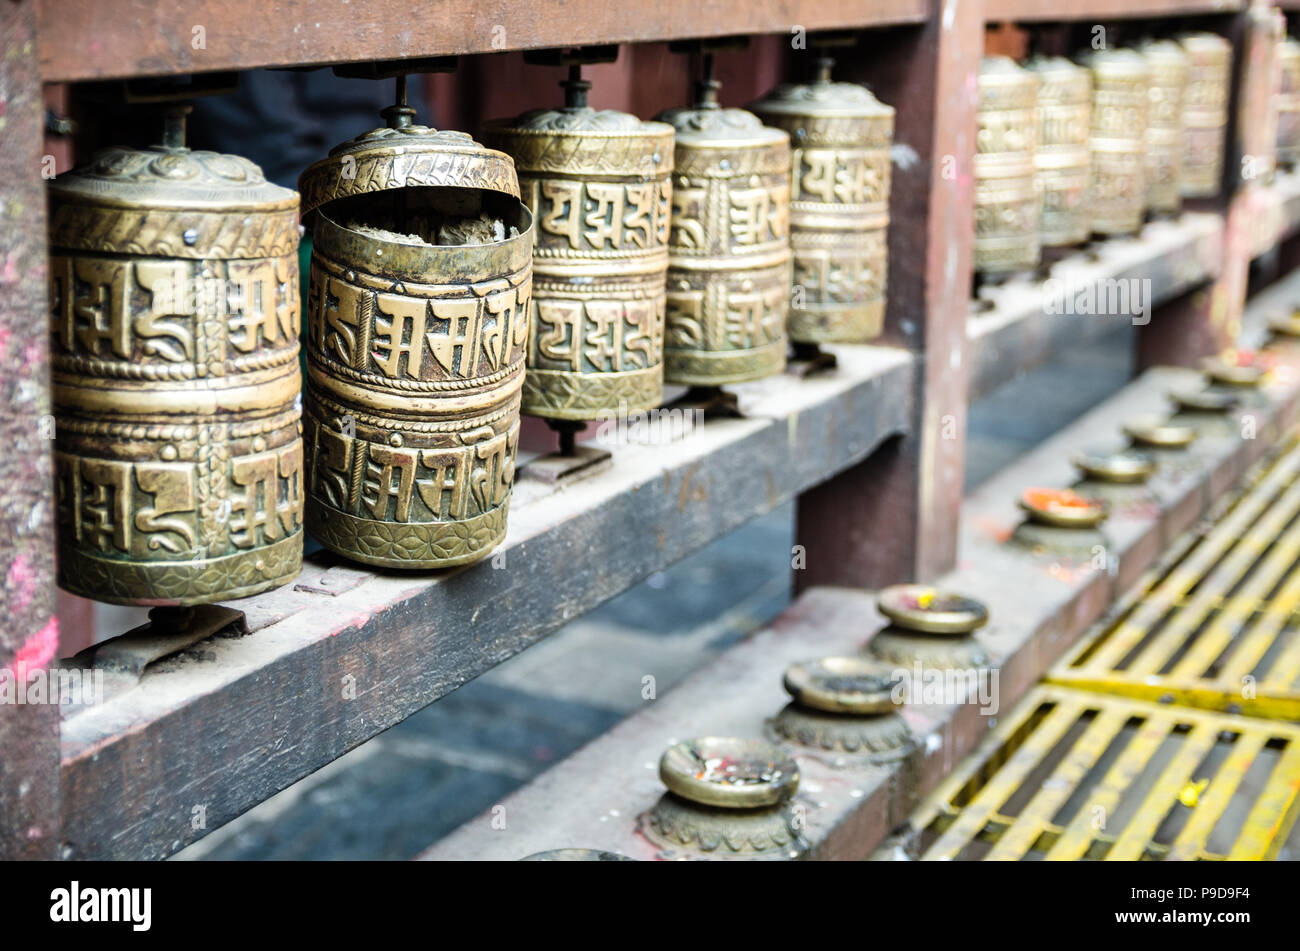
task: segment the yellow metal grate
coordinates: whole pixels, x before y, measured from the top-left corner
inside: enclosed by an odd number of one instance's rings
[[[1269,720],[1227,715],[1046,685],[1037,687],[931,795],[912,818],[921,859],[1050,860],[1095,859],[1116,860],[1274,859],[1295,820],[1300,788],[1300,727]]]
[[[1258,468],[1217,522],[1191,544],[1172,567],[1152,576],[1127,606],[1063,659],[1046,677],[1049,682],[1141,699],[1300,721],[1300,523],[1300,442],[1293,440],[1271,462]]]

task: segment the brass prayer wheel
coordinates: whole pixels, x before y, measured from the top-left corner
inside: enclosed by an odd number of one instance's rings
[[[1184,139],[1183,98],[1188,81],[1189,59],[1180,46],[1171,39],[1144,43],[1139,49],[1150,71],[1148,124],[1146,138],[1146,196],[1148,208],[1153,212],[1173,214],[1180,210]]]
[[[290,581],[300,571],[302,554],[303,450],[299,409],[298,195],[266,181],[260,169],[245,158],[184,148],[184,107],[171,107],[163,144],[147,149],[111,148],[50,183],[50,297],[52,309],[51,363],[56,427],[55,461],[59,530],[59,583],[68,590],[96,600],[139,605],[193,605],[250,595]]]
[[[667,298],[665,382],[710,387],[764,377],[782,371],[786,362],[788,309],[791,292],[791,257],[789,237],[790,147],[787,132],[765,126],[752,112],[718,105],[718,82],[709,78],[698,84],[695,106],[667,110],[658,117],[676,130]]]
[[[974,269],[986,275],[1035,268],[1042,254],[1039,235],[1040,199],[1036,181],[1035,156],[1038,132],[1037,98],[1038,76],[1006,57],[984,57],[978,80],[977,134],[975,164],[975,216]]]
[[[643,121],[625,112],[591,109],[586,101],[589,84],[579,78],[576,65],[566,83],[565,107],[531,111],[514,120],[490,122],[485,131],[485,143],[514,157],[524,202],[532,210],[537,229],[533,257],[533,320],[522,400],[523,413],[554,419],[587,420],[617,413],[639,412],[656,406],[662,401],[665,298],[673,166],[673,128],[665,123]]]
[[[1088,197],[1092,232],[1107,235],[1127,235],[1141,230],[1146,208],[1146,163],[1149,105],[1150,69],[1141,54],[1127,48],[1093,52],[1085,58],[1093,77],[1093,107],[1091,132],[1092,162],[1092,182]]]
[[[1280,61],[1280,85],[1277,97],[1277,161],[1279,165],[1293,166],[1300,162],[1300,42],[1288,37],[1278,44],[1278,57]]]
[[[326,547],[355,560],[379,566],[429,568],[468,563],[484,556],[503,539],[514,476],[529,324],[533,233],[531,212],[521,203],[513,160],[463,134],[413,124],[414,111],[403,103],[383,110],[389,124],[340,145],[301,174],[303,207],[314,236],[308,292],[308,374],[304,400],[308,479],[306,516],[309,532]]]
[[[1227,123],[1232,48],[1228,41],[1213,33],[1196,33],[1180,37],[1181,46],[1189,58],[1189,70],[1184,105],[1184,164],[1181,190],[1184,197],[1207,197],[1217,195],[1221,189]]]
[[[833,58],[821,57],[816,78],[808,84],[783,84],[750,108],[768,125],[788,132],[792,144],[790,226],[794,292],[789,314],[788,335],[794,343],[865,342],[880,335],[884,318],[891,165],[890,157],[895,111],[859,84],[832,81]]]
[[[1090,133],[1092,102],[1091,72],[1062,57],[1037,56],[1024,65],[1039,78],[1038,103],[1039,129],[1035,160],[1036,177],[1042,202],[1039,231],[1043,247],[1060,247],[1086,242],[1090,234],[1090,219],[1085,200],[1090,181],[1091,167]]]

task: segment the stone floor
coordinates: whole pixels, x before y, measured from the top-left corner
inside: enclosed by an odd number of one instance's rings
[[[788,603],[793,510],[788,505],[746,526],[630,590],[276,796],[179,854],[179,859],[407,859],[601,733],[642,704],[643,677],[654,676],[656,691],[666,690],[725,647],[764,624]],[[1066,354],[1053,363],[1011,382],[972,407],[968,433],[967,485],[976,485],[1045,437],[1110,394],[1128,378],[1132,328],[1119,327],[1104,345]]]

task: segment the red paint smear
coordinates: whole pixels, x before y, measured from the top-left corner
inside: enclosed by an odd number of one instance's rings
[[[6,589],[13,592],[13,611],[18,612],[23,611],[31,601],[35,594],[37,583],[35,572],[29,567],[27,557],[23,554],[19,554],[15,561],[11,565],[6,577]]]
[[[34,635],[17,651],[12,665],[8,668],[18,680],[25,680],[30,669],[44,669],[57,652],[58,642],[58,617],[52,617],[46,625]]]

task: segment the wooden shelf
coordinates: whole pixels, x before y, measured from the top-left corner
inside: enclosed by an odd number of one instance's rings
[[[1277,442],[1300,410],[1300,348],[1286,344],[1279,354],[1282,372],[1252,413],[1261,428],[1255,440],[1204,435],[1182,461],[1148,484],[1159,503],[1115,513],[1105,528],[1114,570],[1069,569],[1009,547],[1003,542],[1021,518],[1015,499],[1028,484],[1067,485],[1078,478],[1069,458],[1074,451],[1119,440],[1121,424],[1137,414],[1166,411],[1169,389],[1201,385],[1201,374],[1184,368],[1154,368],[984,484],[964,501],[958,567],[939,582],[945,587],[978,596],[990,609],[991,624],[976,635],[997,664],[996,711],[985,716],[977,703],[908,705],[902,712],[919,746],[905,762],[875,767],[824,754],[800,757],[801,787],[796,800],[805,807],[813,859],[864,859],[986,733],[994,717],[1009,710],[1107,609],[1162,557],[1174,538],[1193,528],[1230,484]],[[696,734],[760,736],[764,722],[787,702],[780,678],[786,665],[815,656],[856,653],[883,624],[870,592],[816,587],[806,592],[768,627],[728,650],[717,660],[504,800],[512,834],[494,831],[491,813],[474,818],[421,856],[433,860],[513,860],[536,851],[575,846],[616,851],[640,859],[654,859],[657,849],[634,831],[637,819],[664,791],[654,766],[667,744]],[[1267,317],[1300,289],[1300,274],[1260,296],[1247,313],[1246,338],[1259,341]]]
[[[985,0],[985,18],[987,22],[1032,22],[1087,21],[1111,19],[1158,18],[1215,14],[1229,14],[1244,10],[1247,4],[1242,0],[1090,0],[1080,3],[1063,4],[1060,0]]]
[[[1147,280],[1151,283],[1138,286],[1149,310],[1219,276],[1223,247],[1223,217],[1208,213],[1186,213],[1174,221],[1150,222],[1137,237],[1105,241],[1087,252],[1079,251],[1054,265],[1047,280],[1020,277],[982,291],[993,309],[972,312],[968,325],[969,399],[975,399],[1071,347],[1087,346],[1113,328],[1116,321],[1130,318],[1110,315],[1079,316],[1059,313],[1062,294],[1072,297],[1096,288],[1104,301],[1108,281]]]
[[[650,4],[611,0],[536,0],[527,4],[502,0],[344,0],[284,0],[271,6],[259,0],[214,0],[199,6],[150,0],[40,0],[38,18],[41,71],[46,82],[453,55],[560,46],[655,41],[706,36],[774,33],[789,34],[795,24],[809,31],[925,22],[930,10],[928,0],[792,0],[778,4],[754,4],[741,0],[663,0]]]
[[[77,857],[163,858],[198,836],[175,818],[204,802],[209,828],[217,826],[544,637],[561,625],[689,553],[863,459],[885,440],[908,429],[912,417],[913,357],[902,350],[845,346],[836,372],[799,381],[789,375],[735,387],[749,419],[708,419],[696,433],[664,445],[616,445],[609,468],[560,488],[531,477],[523,466],[512,503],[509,536],[496,557],[463,569],[440,573],[371,572],[310,556],[297,585],[238,602],[256,636],[209,639],[198,648],[148,667],[139,683],[107,691],[102,703],[67,715],[62,725],[63,838]],[[354,677],[355,699],[344,699],[345,677]]]

